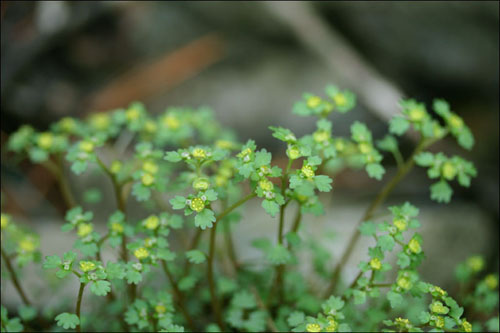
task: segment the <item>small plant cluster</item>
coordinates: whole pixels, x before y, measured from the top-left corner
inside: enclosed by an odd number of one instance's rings
[[[339,332],[360,331],[415,332],[445,332],[498,331],[498,274],[484,274],[486,264],[480,256],[472,256],[456,269],[460,290],[445,290],[421,278],[417,269],[424,259],[424,241],[419,233],[418,208],[406,201],[392,207],[381,217],[379,210],[396,185],[406,177],[415,165],[426,168],[431,179],[430,198],[439,202],[450,202],[453,192],[451,182],[467,187],[477,172],[473,164],[461,157],[427,151],[432,144],[451,134],[464,149],[471,149],[475,141],[464,121],[442,100],[435,100],[431,110],[413,99],[401,101],[401,112],[390,121],[389,134],[377,141],[367,126],[359,121],[352,123],[350,137],[337,136],[329,119],[331,113],[347,113],[355,107],[355,94],[329,85],[325,97],[307,93],[294,105],[293,112],[301,116],[317,116],[316,129],[310,134],[298,138],[289,128],[270,127],[273,137],[282,142],[287,159],[283,165],[273,162],[272,154],[251,140],[241,144],[232,131],[221,127],[208,109],[170,108],[156,117],[149,114],[141,103],[132,103],[128,108],[93,114],[84,120],[67,117],[53,124],[48,131],[39,132],[29,126],[23,126],[9,138],[8,149],[45,167],[57,179],[67,210],[61,230],[76,237],[73,247],[59,253],[46,253],[42,262],[39,237],[16,222],[15,216],[1,214],[2,258],[2,285],[10,278],[24,305],[9,313],[2,305],[1,332],[72,330],[79,331],[170,332],[196,331],[277,332]],[[344,252],[333,255],[311,231],[307,216],[325,214],[320,193],[333,191],[335,174],[345,168],[364,169],[369,177],[379,181],[389,178],[362,217]],[[262,253],[257,262],[240,260],[234,245],[233,233],[242,219],[241,206],[249,200],[256,200],[275,222],[276,236],[254,239],[251,244]],[[84,204],[75,198],[65,168],[67,162],[75,175],[93,171],[101,172],[113,185],[114,197],[106,223],[95,218],[91,206],[103,197],[95,188],[83,195]],[[34,292],[25,290],[20,275],[29,263],[46,269],[46,283],[54,288],[71,279],[77,287],[72,295],[61,296],[60,303],[38,308],[44,300],[33,303]],[[369,246],[365,259],[357,264],[358,273],[352,281],[346,281],[342,276],[353,249],[361,239]],[[420,138],[413,152],[405,158],[399,149],[397,137],[413,129]],[[397,172],[387,174],[382,160],[388,153],[396,160]],[[306,254],[310,259],[312,270],[304,273],[299,258]],[[132,201],[146,213],[138,219],[131,216]],[[123,147],[123,142],[135,142],[133,153]],[[82,311],[83,299],[93,304],[89,311]],[[291,207],[295,207],[293,219],[287,218]],[[104,256],[111,248],[117,256]],[[328,232],[323,231],[324,238],[330,242]]]

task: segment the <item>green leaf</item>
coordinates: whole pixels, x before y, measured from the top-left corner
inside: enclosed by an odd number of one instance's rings
[[[169,201],[173,208],[173,209],[177,210],[180,209],[184,209],[186,205],[186,198],[181,196],[176,196]]]
[[[267,200],[263,200],[261,205],[264,209],[271,217],[275,217],[276,215],[279,211],[279,205],[274,201],[269,200],[265,199]]]
[[[24,327],[20,321],[20,318],[11,318],[6,325],[6,332],[22,332],[24,328]],[[3,328],[2,331],[3,333]]]
[[[359,143],[362,142],[370,142],[372,141],[372,137],[371,132],[370,132],[365,124],[358,121],[355,121],[351,126],[351,136],[354,141]]]
[[[205,208],[195,216],[195,225],[203,230],[207,228],[211,228],[216,220],[216,218],[213,211],[207,208]]]
[[[255,300],[254,295],[249,292],[245,290],[242,290],[242,291],[235,293],[231,301],[231,305],[238,308],[245,309],[250,309],[254,308],[258,305],[257,304]]]
[[[258,310],[251,313],[250,312],[249,318],[244,322],[243,326],[246,331],[251,332],[264,332],[266,327],[266,321],[267,315],[266,311]]]
[[[474,145],[474,138],[471,132],[468,128],[463,128],[459,135],[458,136],[458,142],[460,146],[468,150],[472,149]]]
[[[359,230],[362,235],[368,236],[375,235],[377,230],[376,226],[373,222],[367,221],[368,222],[364,222],[359,226]]]
[[[398,150],[398,143],[395,137],[391,135],[386,135],[382,140],[378,140],[377,143],[377,147],[383,151],[394,152]]]
[[[411,261],[410,257],[409,256],[402,252],[401,252],[396,256],[398,257],[397,264],[403,269],[409,266]]]
[[[433,165],[434,161],[434,156],[432,153],[428,152],[421,152],[421,153],[415,156],[414,159],[417,165],[424,167],[429,167]]]
[[[217,199],[217,192],[212,189],[208,189],[210,190],[205,191],[204,195],[206,196],[207,200],[212,201],[218,200]]]
[[[138,272],[132,269],[129,269],[126,274],[127,283],[130,284],[137,284],[142,281],[142,275]]]
[[[243,166],[237,167],[237,168],[239,172],[243,177],[248,178],[250,175],[254,170],[253,164],[252,163],[249,163],[245,164],[241,165]]]
[[[330,184],[332,183],[332,179],[329,177],[325,175],[317,175],[319,176],[315,176],[314,179],[315,184],[319,191],[324,192],[329,192],[332,188],[332,186]]]
[[[261,166],[268,165],[271,163],[272,155],[264,149],[263,149],[260,151],[255,153],[255,159],[254,163],[256,168],[260,168]]]
[[[410,124],[408,120],[401,116],[394,116],[390,121],[389,132],[400,136],[404,134],[409,128]]]
[[[279,244],[270,249],[268,253],[267,258],[271,264],[276,265],[280,265],[284,264],[289,263],[291,259],[291,255],[289,251],[283,245]]]
[[[193,288],[195,285],[197,281],[196,277],[192,276],[186,276],[179,281],[179,289],[182,291],[187,291]]]
[[[88,164],[86,161],[76,161],[71,165],[71,169],[75,174],[79,175],[83,173],[87,168]]]
[[[289,326],[293,327],[297,326],[301,324],[305,321],[305,315],[303,312],[295,311],[289,315],[287,321],[289,325]]]
[[[323,310],[326,314],[327,313],[331,312],[332,310],[337,311],[343,308],[345,304],[345,302],[339,297],[334,296],[330,296],[322,305]]]
[[[377,244],[382,250],[383,251],[392,251],[393,247],[394,249],[395,242],[392,236],[390,235],[383,235],[378,238]]]
[[[29,321],[33,319],[37,316],[37,309],[31,306],[21,305],[18,309],[19,315],[23,321]]]
[[[111,286],[110,282],[103,280],[97,280],[99,281],[94,281],[91,286],[91,292],[98,296],[104,296],[109,292],[111,291]]]
[[[132,193],[136,198],[139,201],[145,201],[149,199],[151,194],[151,190],[139,182],[135,182],[132,188]]]
[[[421,324],[425,324],[429,322],[431,317],[430,313],[426,311],[422,311],[419,315],[418,318]]]
[[[111,280],[116,279],[123,279],[126,275],[125,270],[122,264],[118,263],[109,262],[106,266],[105,270],[107,275],[107,278]]]
[[[57,326],[61,326],[65,329],[69,329],[69,328],[73,329],[77,327],[76,326],[80,324],[80,320],[76,314],[73,314],[65,312],[60,314],[54,319],[57,321]]]
[[[389,291],[386,296],[390,303],[392,309],[393,308],[400,306],[404,301],[403,296],[399,293],[393,291]]]
[[[45,260],[42,266],[44,269],[48,269],[59,268],[62,262],[59,256],[55,255],[51,256],[47,256],[46,255]]]
[[[187,251],[185,254],[189,261],[190,262],[195,264],[199,264],[205,262],[206,258],[204,253],[202,251],[196,250],[190,250],[192,251]]]
[[[291,175],[289,180],[290,182],[289,188],[294,189],[298,187],[303,183],[303,179],[297,175],[296,174],[292,174],[294,175]]]
[[[385,169],[381,164],[377,163],[370,163],[369,165],[368,163],[365,169],[369,176],[378,180],[381,180],[383,175],[385,174]]]
[[[448,203],[450,202],[453,191],[452,189],[446,181],[442,180],[430,186],[431,194],[431,199],[436,201],[439,202],[443,202]]]
[[[366,301],[366,292],[358,290],[353,290],[354,304],[358,305],[360,304],[364,304]]]
[[[312,111],[307,107],[306,103],[302,102],[296,102],[293,107],[292,112],[295,114],[302,116],[308,116],[312,114]]]
[[[175,163],[181,161],[182,157],[181,156],[178,152],[174,151],[169,151],[171,152],[167,152],[164,158],[166,160],[170,162],[174,162]]]

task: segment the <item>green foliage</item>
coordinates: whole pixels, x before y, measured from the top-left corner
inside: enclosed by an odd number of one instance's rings
[[[425,242],[416,230],[421,226],[418,209],[408,202],[389,207],[390,218],[377,217],[374,213],[394,187],[416,165],[427,168],[428,177],[436,181],[431,186],[431,200],[450,202],[453,191],[449,183],[455,180],[466,188],[477,173],[473,164],[458,156],[448,157],[442,152],[432,153],[427,150],[432,144],[451,134],[462,148],[471,149],[474,143],[472,133],[461,118],[442,100],[435,100],[431,114],[422,103],[409,99],[401,102],[401,113],[394,116],[388,125],[390,133],[377,140],[366,124],[356,121],[351,125],[349,137],[339,137],[329,116],[332,112],[345,113],[355,108],[356,98],[352,92],[327,85],[325,98],[307,93],[292,107],[295,114],[317,117],[312,133],[299,137],[292,130],[278,126],[270,127],[272,136],[281,142],[281,153],[273,154],[250,140],[244,143],[238,141],[234,132],[222,127],[207,108],[194,109],[174,107],[154,116],[136,101],[126,108],[92,114],[86,119],[63,118],[42,133],[26,125],[10,136],[7,146],[10,151],[45,167],[60,181],[65,181],[64,162],[77,176],[90,169],[99,171],[113,186],[115,204],[105,218],[88,208],[105,198],[106,191],[98,187],[82,190],[85,210],[63,193],[68,209],[61,230],[77,240],[65,253],[47,254],[41,266],[52,285],[60,286],[71,278],[80,285],[76,299],[48,305],[42,309],[26,305],[18,308],[15,316],[8,317],[7,309],[2,306],[2,332],[20,331],[42,326],[42,331],[54,331],[54,323],[63,328],[85,331],[141,331],[145,332],[222,331],[254,332],[275,331],[311,332],[386,331],[498,331],[498,274],[485,273],[486,265],[481,256],[473,256],[457,267],[458,293],[450,295],[442,289],[422,280],[418,269],[424,258]],[[368,248],[365,258],[349,267],[358,271],[355,280],[343,282],[346,267],[338,263],[341,253],[332,253],[328,245],[342,235],[333,230],[321,230],[320,235],[311,233],[310,215],[324,215],[323,200],[335,187],[336,174],[345,168],[364,169],[371,178],[382,180],[386,173],[385,153],[392,154],[396,162],[395,176],[387,181],[355,230],[365,239]],[[40,265],[39,237],[22,227],[8,214],[2,213],[2,248],[15,270],[2,276],[2,281],[27,264]],[[240,258],[235,249],[232,231],[240,221],[251,224],[252,216],[243,220],[242,204],[256,198],[278,232],[249,241],[262,255],[256,258]],[[134,134],[130,154],[106,156],[124,131]],[[411,130],[416,131],[420,140],[411,156],[399,150],[398,137]],[[331,287],[326,295],[320,291],[329,283]],[[287,158],[282,166],[276,156]],[[470,324],[464,316],[474,319]]]

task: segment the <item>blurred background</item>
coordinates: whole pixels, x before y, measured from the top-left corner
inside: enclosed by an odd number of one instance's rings
[[[461,150],[452,139],[432,149],[460,154],[476,164],[479,175],[467,190],[456,186],[452,204],[444,205],[430,201],[428,187],[430,183],[422,169],[416,171],[398,187],[388,204],[396,204],[408,200],[421,208],[425,250],[429,258],[423,266],[423,275],[431,282],[449,284],[455,264],[473,254],[484,254],[491,270],[498,270],[499,171],[499,8],[498,2],[248,2],[78,2],[61,1],[1,2],[1,90],[2,190],[7,198],[5,209],[42,234],[42,252],[47,255],[68,250],[72,242],[60,234],[61,206],[57,186],[48,172],[25,161],[21,162],[8,155],[4,145],[10,134],[23,124],[29,124],[40,130],[47,129],[50,123],[64,116],[83,117],[91,113],[128,105],[131,101],[141,100],[153,114],[163,112],[167,106],[210,106],[221,123],[236,130],[242,141],[252,138],[279,158],[284,158],[284,147],[270,136],[269,125],[282,125],[301,135],[311,132],[315,121],[290,114],[292,106],[306,92],[321,93],[328,82],[349,89],[358,94],[358,107],[346,115],[332,115],[335,135],[348,135],[350,124],[356,119],[367,122],[378,140],[387,130],[387,119],[398,111],[397,101],[405,97],[413,97],[430,105],[434,97],[449,100],[453,110],[463,117],[476,137],[476,145],[472,153]],[[382,184],[367,177],[363,172],[345,171],[334,177],[335,191],[326,200],[328,213],[325,217],[311,219],[314,232],[322,233],[326,228],[337,233],[336,241],[330,245],[335,256],[339,255],[362,212]],[[235,233],[248,238],[275,232],[275,224],[255,203],[253,220],[239,225]],[[82,196],[91,184],[104,192],[102,208],[115,204],[99,181],[81,178],[75,179],[77,196]],[[239,250],[243,258],[254,256],[248,244],[242,241]],[[412,148],[412,138],[402,138],[403,155]],[[366,257],[366,244],[362,244],[352,263]],[[393,171],[389,156],[386,160],[389,175]],[[255,229],[254,220],[263,227]],[[55,242],[43,238],[58,238]]]

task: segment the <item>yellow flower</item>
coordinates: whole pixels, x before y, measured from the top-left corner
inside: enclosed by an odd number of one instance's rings
[[[145,246],[149,248],[153,246],[156,242],[156,239],[154,238],[146,238],[144,241]]]
[[[448,119],[448,121],[451,127],[457,129],[461,128],[463,125],[464,124],[462,118],[454,114],[452,114]]]
[[[431,312],[438,314],[446,314],[450,311],[449,310],[446,306],[444,306],[442,302],[438,301],[433,301],[435,302],[432,302],[429,308],[430,308]]]
[[[443,328],[445,324],[445,321],[443,317],[439,316],[437,316],[435,320],[435,326],[438,328]]]
[[[140,115],[140,110],[135,107],[132,108],[126,111],[126,117],[128,121],[132,121],[138,119]]]
[[[402,326],[407,327],[411,325],[409,320],[408,319],[404,319],[404,318],[399,317],[395,319],[395,323]]]
[[[272,191],[274,187],[273,183],[270,181],[266,179],[262,179],[264,180],[259,181],[259,186],[262,190],[267,191]]]
[[[491,274],[490,274],[486,276],[484,281],[488,288],[494,290],[498,285],[498,280],[495,275]]]
[[[2,212],[1,217],[1,229],[5,229],[10,223],[10,216],[6,214],[3,214]]]
[[[409,278],[405,276],[400,276],[397,280],[397,285],[401,288],[405,290],[410,290],[413,285]]]
[[[79,237],[85,237],[90,234],[93,230],[93,228],[92,224],[88,223],[82,223],[78,225],[78,229],[77,233]]]
[[[193,183],[193,188],[200,191],[203,191],[208,189],[210,184],[208,179],[206,178],[197,178]]]
[[[144,125],[144,130],[145,128],[146,132],[151,133],[151,134],[156,132],[157,130],[157,126],[155,122],[151,120],[147,120]]]
[[[362,154],[367,154],[372,151],[372,145],[370,143],[362,142],[363,143],[359,143],[358,146],[359,149]]]
[[[197,212],[201,212],[204,209],[205,205],[204,201],[200,198],[193,198],[195,199],[191,200],[190,204],[189,204],[191,209]]]
[[[329,324],[325,329],[326,332],[336,332],[338,328],[338,324],[335,320],[331,319],[329,320]]]
[[[91,271],[95,269],[96,269],[96,265],[93,262],[89,261],[80,261],[79,263],[80,269],[81,271],[86,272]]]
[[[215,144],[216,146],[217,147],[223,149],[229,149],[227,150],[234,148],[234,146],[233,142],[226,140],[217,140]]]
[[[159,225],[159,218],[155,215],[151,215],[145,220],[144,220],[143,224],[147,229],[152,230],[156,229]]]
[[[123,225],[121,223],[117,222],[113,222],[111,225],[111,230],[117,233],[123,233],[124,229]]]
[[[484,266],[484,259],[480,256],[473,256],[469,258],[468,258],[466,262],[466,265],[474,272],[478,272],[482,270]]]
[[[160,314],[161,314],[165,313],[167,309],[166,308],[164,305],[160,304],[159,304],[155,306],[155,311]]]
[[[163,124],[170,129],[176,130],[175,129],[179,128],[180,124],[179,120],[173,115],[168,115],[163,118]]]
[[[198,158],[196,159],[201,159],[206,158],[206,151],[203,149],[199,148],[195,148],[192,153],[193,157]]]
[[[420,253],[421,251],[421,246],[418,240],[414,238],[409,241],[408,247],[410,250],[412,252],[416,254]]]
[[[142,169],[147,172],[151,174],[155,174],[157,173],[159,168],[157,164],[151,161],[147,161],[143,163]]]
[[[318,130],[313,133],[313,138],[315,142],[320,143],[321,143],[328,140],[330,137],[330,133],[327,131],[322,130]]]
[[[393,223],[399,231],[405,231],[407,227],[407,223],[406,220],[402,219],[398,219],[393,222]]]
[[[38,146],[43,149],[47,149],[51,148],[52,145],[54,140],[52,133],[48,132],[45,132],[40,134],[37,140]]]
[[[424,119],[426,115],[426,112],[424,108],[420,106],[419,106],[412,108],[409,112],[409,116],[410,120],[416,122],[420,121]]]
[[[147,258],[149,255],[149,251],[143,247],[140,247],[134,251],[134,256],[140,260],[143,259]]]
[[[382,265],[381,261],[377,258],[374,258],[370,260],[370,267],[374,270],[380,270],[382,266]]]
[[[441,288],[437,286],[434,286],[430,288],[431,293],[436,293],[438,296],[443,297],[447,295],[446,291],[445,291]]]
[[[302,174],[307,178],[313,178],[315,175],[313,168],[309,165],[304,165],[301,169]]]
[[[307,332],[320,332],[321,330],[321,328],[319,324],[311,323],[309,324],[307,324],[306,327]]]
[[[76,123],[74,119],[70,117],[66,117],[62,119],[61,118],[60,124],[61,128],[65,131],[68,132],[72,132],[76,126]]]
[[[144,173],[141,178],[141,181],[143,185],[148,186],[152,185],[155,179],[154,176],[149,173]]]
[[[339,106],[345,106],[347,103],[347,99],[344,94],[340,93],[336,93],[333,98],[335,103]]]
[[[306,103],[309,108],[314,108],[318,107],[321,103],[322,101],[320,97],[316,96],[311,96],[307,99]]]
[[[120,172],[122,167],[122,162],[118,160],[114,160],[111,164],[110,169],[111,173],[116,174]]]
[[[344,150],[345,149],[345,145],[343,141],[342,140],[338,140],[335,142],[335,146],[336,150],[340,152]]]
[[[286,152],[289,158],[292,159],[296,159],[300,157],[301,156],[299,147],[295,146],[290,146],[288,147]]]
[[[19,248],[20,248],[22,252],[32,252],[36,250],[36,246],[35,239],[29,236],[25,237],[19,242]]]
[[[94,143],[90,141],[85,140],[80,142],[79,145],[80,150],[84,151],[88,153],[91,153],[94,149]]]
[[[91,125],[95,128],[99,130],[104,130],[108,128],[110,124],[110,118],[108,114],[104,113],[98,113],[91,116],[90,121]]]
[[[472,332],[472,326],[467,320],[463,320],[462,325],[462,329],[466,332]]]
[[[456,175],[457,174],[457,170],[455,166],[450,162],[448,161],[444,163],[442,167],[442,173],[444,178],[448,180],[449,180],[453,179]]]

